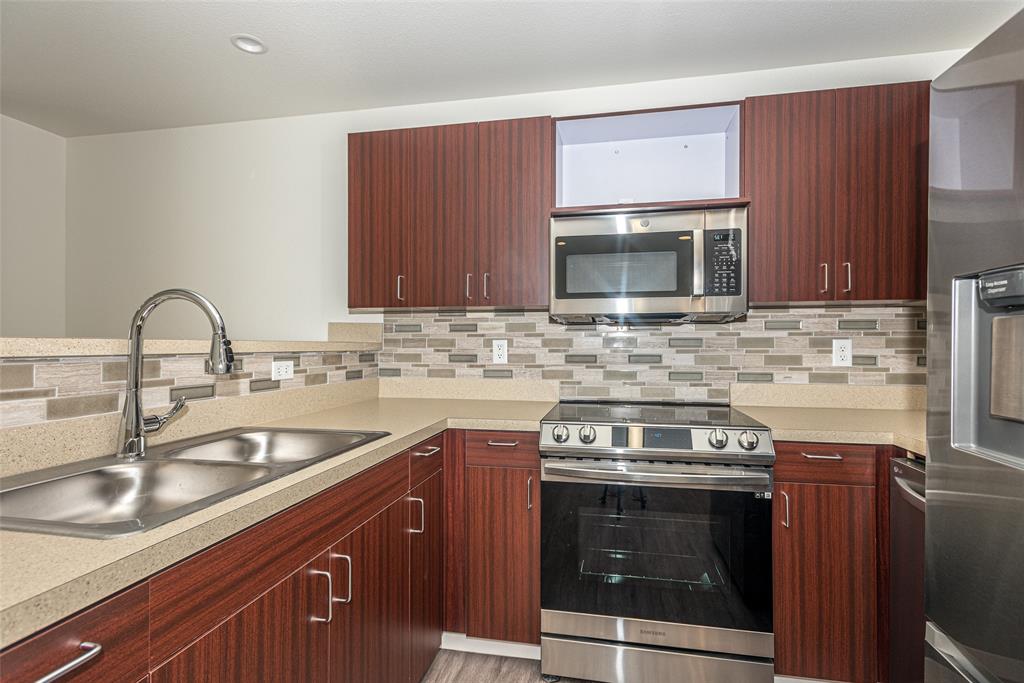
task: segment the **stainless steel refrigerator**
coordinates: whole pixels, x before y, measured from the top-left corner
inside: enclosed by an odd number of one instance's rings
[[[928,344],[928,460],[927,472],[925,680],[929,683],[1024,683],[1024,14],[1019,13],[933,82],[931,105],[929,223]]]

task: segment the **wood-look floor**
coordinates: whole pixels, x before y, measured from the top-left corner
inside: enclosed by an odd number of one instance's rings
[[[538,683],[542,681],[539,661],[447,650],[441,650],[421,683]],[[561,683],[588,683],[575,679],[563,679]]]

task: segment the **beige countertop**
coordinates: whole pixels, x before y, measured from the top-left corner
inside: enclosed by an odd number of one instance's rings
[[[282,427],[375,430],[391,432],[391,436],[309,467],[145,533],[109,540],[100,540],[0,531],[0,648],[10,644],[159,571],[448,428],[534,431],[554,401],[463,400],[428,398],[378,398],[266,423]],[[774,440],[892,444],[923,454],[925,447],[925,420],[923,410],[752,407],[736,406],[772,429]]]
[[[117,539],[99,540],[6,531],[0,531],[0,648],[5,646],[141,580],[229,536],[378,463],[447,428],[535,431],[554,402],[423,399],[374,399],[270,423],[274,426],[389,431],[391,435],[362,447],[308,467],[150,531]]]
[[[801,441],[825,443],[848,443],[894,445],[921,455],[926,455],[926,419],[924,410],[867,409],[745,406],[733,406],[772,429],[772,438],[777,441]]]

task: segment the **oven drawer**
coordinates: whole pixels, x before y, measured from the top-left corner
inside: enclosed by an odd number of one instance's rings
[[[612,683],[677,683],[681,681],[728,681],[738,683],[771,683],[774,679],[774,667],[770,660],[747,659],[665,649],[651,649],[605,642],[583,641],[541,636],[541,670],[543,674]]]
[[[775,442],[776,459],[774,471],[776,482],[858,485],[875,485],[876,450],[874,446],[860,445],[784,442]]]
[[[465,436],[466,464],[470,466],[493,466],[524,467],[536,469],[540,467],[539,442],[539,432],[493,431],[467,431]]]

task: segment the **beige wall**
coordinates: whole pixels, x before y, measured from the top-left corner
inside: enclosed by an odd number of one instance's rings
[[[63,336],[65,331],[65,138],[6,116],[0,116],[0,272],[0,336]]]
[[[933,78],[963,54],[962,50],[635,84],[142,132],[69,139],[67,152],[68,334],[75,336],[123,336],[132,312],[146,295],[166,286],[185,286],[204,292],[223,310],[232,337],[251,339],[325,339],[328,322],[347,319],[346,263],[347,133],[355,131],[547,114],[562,115],[740,99],[749,95]],[[150,337],[192,337],[207,333],[201,315],[184,305],[171,304],[152,318],[147,333]]]

